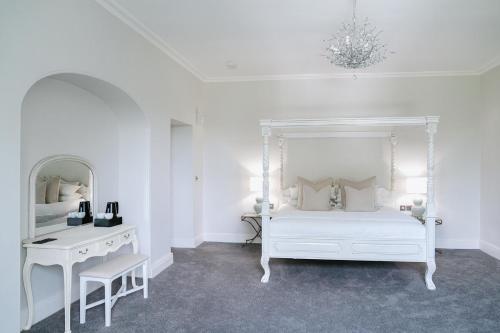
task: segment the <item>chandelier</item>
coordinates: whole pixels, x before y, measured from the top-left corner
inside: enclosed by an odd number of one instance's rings
[[[354,69],[365,68],[381,62],[386,59],[387,50],[385,44],[383,44],[379,38],[381,31],[377,31],[376,27],[371,25],[366,17],[364,22],[360,25],[356,20],[356,0],[353,0],[353,14],[351,23],[343,23],[339,31],[328,40],[328,44],[326,57],[330,63],[348,69]]]

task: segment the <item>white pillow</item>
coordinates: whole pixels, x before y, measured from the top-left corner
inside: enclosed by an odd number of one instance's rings
[[[330,201],[331,191],[331,187],[329,183],[327,185],[317,190],[311,186],[305,183],[301,185],[302,188],[301,205],[300,209],[308,211],[327,211],[331,209]]]
[[[356,212],[368,212],[376,210],[375,203],[375,188],[372,186],[365,188],[359,190],[353,187],[348,186],[344,186],[346,197],[346,202],[345,211]]]
[[[385,187],[377,186],[376,189],[376,206],[380,208],[381,207],[393,207],[394,205],[393,199],[392,192],[386,189]]]
[[[76,185],[64,183],[61,183],[59,189],[59,195],[65,196],[74,194],[79,190],[81,186],[80,185]]]

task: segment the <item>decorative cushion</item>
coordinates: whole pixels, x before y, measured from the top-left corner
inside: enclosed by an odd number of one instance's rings
[[[60,177],[58,176],[54,177],[50,177],[47,182],[45,202],[48,203],[54,203],[59,202],[59,197]]]
[[[343,208],[342,203],[342,193],[341,188],[338,184],[334,184],[331,188],[331,200],[330,202],[332,207],[339,209]]]
[[[340,185],[341,189],[341,198],[342,206],[345,207],[346,205],[346,197],[345,186],[349,186],[358,190],[360,190],[369,187],[374,187],[376,183],[376,176],[360,181],[353,181],[345,179],[342,179],[342,178],[338,180],[338,185]]]
[[[328,178],[317,182],[313,182],[301,177],[298,177],[298,203],[297,208],[304,210],[330,210],[330,203],[331,187],[333,180],[332,178]],[[304,205],[305,195],[308,195],[306,205]],[[326,195],[326,199],[323,199],[325,195]],[[306,191],[303,190],[306,188]]]
[[[346,200],[345,211],[350,212],[368,212],[376,210],[375,203],[375,188],[372,186],[361,189],[357,189],[349,186],[343,186],[346,194]]]
[[[81,194],[82,196],[85,200],[89,200],[90,199],[90,195],[88,186],[82,184],[80,188],[77,191],[77,193]]]

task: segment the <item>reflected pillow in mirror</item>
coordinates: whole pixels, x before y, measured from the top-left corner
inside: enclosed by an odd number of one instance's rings
[[[35,197],[36,204],[45,204],[46,202],[46,197],[47,181],[37,181],[36,186],[36,199]]]
[[[62,178],[61,179],[61,184],[79,185],[80,185],[82,184],[78,181],[69,181]]]
[[[46,198],[45,202],[48,203],[54,203],[59,202],[59,197],[60,177],[58,176],[54,177],[50,177],[47,182],[46,193]]]
[[[59,200],[60,202],[71,201],[76,200],[83,199],[83,196],[81,194],[77,193],[74,193],[70,195],[61,195],[59,196]]]
[[[78,185],[75,185],[64,183],[61,182],[59,190],[59,195],[62,196],[72,195],[76,193],[80,188],[82,186]]]

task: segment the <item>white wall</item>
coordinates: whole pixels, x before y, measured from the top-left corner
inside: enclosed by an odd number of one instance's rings
[[[251,210],[254,199],[248,188],[248,178],[261,172],[261,139],[258,120],[272,118],[279,119],[295,117],[394,116],[437,115],[442,116],[437,136],[436,157],[438,214],[444,219],[444,225],[437,228],[437,245],[443,247],[478,248],[479,244],[479,136],[479,77],[448,77],[443,78],[400,78],[273,81],[205,84],[203,95],[203,110],[205,115],[204,184],[204,225],[206,240],[231,241],[240,241],[248,236],[249,230],[238,218],[243,212]],[[403,172],[410,173],[425,169],[425,143],[423,129],[419,141],[413,141],[414,135],[402,133],[398,150],[398,163]],[[279,166],[277,143],[273,142],[271,168],[275,177]]]
[[[118,157],[119,145],[117,120],[112,110],[98,97],[70,83],[49,78],[45,78],[36,83],[29,91],[24,100],[22,113],[21,164],[22,193],[27,194],[29,175],[32,168],[40,160],[48,156],[63,154],[80,156],[93,164],[99,184],[97,190],[100,206],[93,211],[103,211],[107,201],[118,200]],[[42,319],[56,310],[63,306],[63,295],[61,287],[63,283],[63,279],[60,268],[55,266],[45,267],[35,266],[33,270],[32,283],[35,302],[35,321]],[[94,259],[76,267],[74,271],[73,288],[73,300],[78,299],[78,272],[83,268],[94,264],[99,261]],[[28,225],[27,220],[27,195],[22,195],[22,234],[26,234]],[[25,299],[21,297],[23,308],[25,307]]]
[[[0,193],[0,208],[4,213],[2,221],[1,246],[2,259],[4,266],[14,268],[3,272],[0,290],[0,312],[2,316],[2,330],[10,332],[18,331],[20,324],[20,299],[25,295],[20,285],[20,255],[23,251],[20,247],[20,239],[27,236],[21,233],[20,215],[22,192],[27,179],[21,178],[20,159],[21,107],[23,99],[30,87],[43,77],[57,73],[82,73],[108,82],[121,89],[132,98],[143,112],[150,125],[148,132],[149,169],[145,175],[150,181],[148,208],[146,214],[151,220],[149,234],[141,235],[139,241],[150,248],[153,269],[156,274],[171,263],[169,215],[164,212],[169,209],[170,165],[170,117],[193,125],[201,87],[200,81],[93,1],[62,0],[38,1],[21,0],[2,4],[0,15],[0,44],[2,48],[0,55],[0,97],[3,106],[0,115],[0,172],[5,175],[3,185],[10,190]]]
[[[481,76],[481,100],[482,104],[481,125],[482,152],[481,163],[481,249],[500,260],[500,217],[498,213],[498,206],[500,202],[500,151],[498,145],[500,141],[500,133],[499,129],[500,119],[500,66]]]

